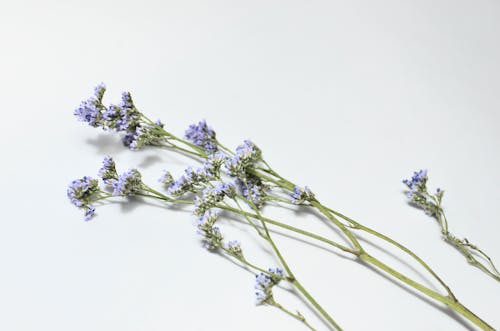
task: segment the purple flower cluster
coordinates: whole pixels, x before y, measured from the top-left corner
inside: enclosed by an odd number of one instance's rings
[[[200,216],[196,225],[198,230],[197,229],[197,233],[203,236],[204,247],[210,250],[220,247],[223,239],[222,235],[219,228],[214,225],[218,218],[218,214],[209,210]]]
[[[144,184],[142,182],[141,175],[139,171],[135,169],[131,169],[119,176],[117,180],[113,184],[113,196],[131,196],[138,192],[142,189]]]
[[[295,204],[301,204],[305,202],[306,201],[311,201],[315,199],[315,197],[314,193],[310,190],[308,186],[303,187],[305,188],[298,187],[300,186],[295,186],[293,191],[290,195],[292,199],[292,203]]]
[[[184,174],[175,181],[171,178],[171,174],[166,171],[160,180],[168,186],[168,193],[175,196],[180,196],[188,192],[196,192],[199,190],[209,182],[220,178],[220,169],[226,158],[224,154],[220,152],[216,152],[216,153],[209,155],[207,159],[200,168],[195,170],[189,166],[186,170],[185,168]]]
[[[146,146],[156,146],[160,145],[164,140],[164,138],[156,132],[154,127],[147,125],[140,125],[136,127],[135,132],[127,133],[123,140],[124,144],[132,150],[138,150]]]
[[[235,155],[227,159],[225,166],[231,176],[240,177],[246,177],[247,170],[260,160],[262,155],[261,150],[254,144],[250,140],[245,140],[242,145],[240,145],[237,147]]]
[[[135,106],[129,92],[122,92],[121,102],[117,105],[111,105],[107,108],[102,102],[103,97],[106,90],[104,84],[100,84],[94,90],[94,95],[87,100],[83,101],[74,113],[80,120],[85,122],[94,127],[100,127],[106,130],[112,130],[125,133],[122,139],[123,144],[133,150],[139,149],[146,145],[155,145],[160,143],[163,138],[155,129],[162,128],[163,124],[158,121],[152,125],[142,121],[142,115]]]
[[[102,104],[102,100],[104,93],[106,89],[104,84],[101,83],[94,88],[94,95],[88,99],[81,102],[80,106],[74,111],[74,115],[77,116],[80,121],[84,121],[93,127],[97,127],[101,125],[103,119],[102,114],[102,110],[105,108]]]
[[[100,191],[98,181],[97,179],[94,179],[88,176],[83,177],[83,178],[72,181],[67,190],[67,195],[70,200],[75,206],[85,208],[85,220],[88,221],[92,218],[95,212],[95,208],[91,204],[94,200],[97,193]]]
[[[408,189],[405,193],[411,204],[423,209],[429,215],[437,217],[441,211],[438,205],[440,203],[444,193],[439,187],[434,195],[429,194],[427,187],[427,182],[428,178],[426,170],[420,170],[414,172],[412,177],[409,179],[404,179],[402,182],[406,185]]]
[[[163,170],[163,172],[162,176],[157,180],[161,183],[165,185],[170,186],[174,181],[174,179],[172,175],[169,171],[165,170]]]
[[[262,272],[256,275],[256,281],[255,288],[257,291],[255,292],[256,296],[256,304],[261,305],[267,303],[272,303],[274,302],[272,290],[273,286],[277,285],[283,277],[283,270],[279,268],[268,268],[269,274],[264,273]]]
[[[217,182],[213,188],[205,188],[202,192],[202,196],[196,196],[194,201],[195,209],[194,211],[195,215],[202,215],[217,204],[223,200],[225,196],[232,198],[235,196],[236,192],[234,185],[229,183]]]
[[[416,170],[411,178],[412,179],[405,179],[402,181],[410,190],[410,192],[421,192],[426,190],[426,184],[428,179],[427,174],[427,170],[422,170],[417,171]]]
[[[239,177],[235,181],[236,186],[243,197],[253,203],[255,207],[260,209],[264,204],[266,195],[267,195],[268,187],[263,184],[261,180],[255,177],[250,176],[242,181]]]
[[[118,180],[118,176],[115,163],[112,157],[108,156],[105,156],[103,161],[103,165],[99,170],[98,174],[105,184],[112,186],[114,182]]]
[[[237,258],[242,259],[243,257],[243,253],[241,247],[241,243],[237,240],[230,240],[232,241],[228,241],[226,245],[226,249],[229,250],[230,253]]]
[[[216,137],[216,133],[212,128],[208,126],[205,120],[201,120],[198,124],[191,124],[185,132],[185,138],[194,144],[202,148],[209,154],[216,152],[218,150]]]

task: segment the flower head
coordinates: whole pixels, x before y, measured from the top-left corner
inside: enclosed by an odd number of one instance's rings
[[[185,132],[185,138],[194,144],[198,146],[203,148],[208,154],[213,153],[217,151],[217,144],[215,131],[210,127],[209,127],[204,119],[197,124],[191,124]]]
[[[406,185],[408,189],[405,193],[411,204],[423,209],[426,213],[432,216],[438,217],[439,213],[441,213],[441,208],[437,205],[440,204],[444,192],[438,188],[435,195],[430,194],[427,189],[427,182],[428,178],[426,170],[420,170],[414,172],[412,178],[401,181]]]
[[[236,149],[235,155],[227,159],[225,163],[226,168],[231,176],[244,177],[246,174],[247,169],[251,167],[257,162],[261,159],[262,155],[261,150],[254,144],[250,140],[245,140],[242,145],[239,145]]]
[[[100,101],[94,97],[89,98],[89,99],[82,101],[79,107],[74,110],[74,115],[81,121],[87,122],[90,126],[97,127],[102,125],[102,116],[101,111],[103,107]]]
[[[237,178],[235,181],[236,186],[241,194],[245,198],[250,202],[256,207],[260,209],[264,204],[267,192],[270,188],[264,184],[259,178],[251,176],[247,176],[249,177],[243,179]]]
[[[236,240],[230,240],[232,241],[228,241],[226,245],[225,244],[227,250],[234,256],[239,259],[243,258],[243,253],[242,251],[240,242]]]
[[[102,179],[105,184],[109,185],[113,185],[113,184],[117,179],[118,181],[118,176],[113,158],[109,156],[105,156],[103,161],[103,165],[99,170],[98,174]]]
[[[75,206],[85,208],[85,220],[87,221],[91,219],[95,212],[95,208],[91,204],[100,190],[97,179],[94,179],[88,176],[84,176],[83,178],[72,181],[67,190],[67,195],[70,200]]]
[[[411,179],[404,179],[403,182],[411,191],[421,191],[426,190],[426,184],[428,179],[427,174],[427,170],[418,170],[420,171],[415,171]]]
[[[194,202],[195,208],[194,213],[197,215],[202,215],[217,204],[223,200],[226,195],[231,198],[235,196],[236,192],[234,185],[229,183],[217,182],[213,188],[205,188],[202,192],[201,197],[196,195]]]
[[[148,125],[139,125],[135,127],[135,132],[127,132],[126,137],[123,141],[124,144],[132,150],[139,150],[145,146],[152,145],[160,145],[162,141],[162,136],[158,132],[154,131],[152,126]]]
[[[168,171],[167,170],[163,170],[163,175],[160,177],[158,181],[168,186],[170,186],[174,181],[172,174]]]
[[[131,169],[126,172],[120,175],[118,179],[113,184],[113,195],[118,196],[118,195],[127,196],[131,196],[140,191],[143,186],[141,175],[139,171],[135,169]]]
[[[207,249],[212,250],[220,247],[223,239],[219,228],[214,225],[218,218],[218,214],[209,210],[204,213],[198,220],[197,225],[197,233],[203,236],[204,245]]]
[[[294,186],[294,190],[290,195],[292,198],[292,203],[295,204],[301,204],[305,202],[306,201],[310,201],[314,199],[315,199],[315,197],[314,193],[310,190],[308,186],[306,186],[302,188],[298,186]]]
[[[268,303],[273,303],[274,301],[272,290],[273,287],[278,284],[283,277],[283,270],[279,268],[268,268],[269,273],[264,273],[262,272],[256,275],[256,282],[255,286],[256,292],[256,304],[260,305]]]
[[[105,84],[101,82],[101,83],[97,85],[94,89],[94,97],[100,102],[102,102],[103,97],[106,90],[106,88]]]

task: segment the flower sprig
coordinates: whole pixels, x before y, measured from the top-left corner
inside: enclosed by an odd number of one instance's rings
[[[428,175],[426,170],[415,171],[412,177],[403,181],[407,188],[406,194],[411,204],[424,210],[425,212],[436,220],[441,230],[442,238],[462,253],[470,264],[475,266],[496,280],[500,282],[500,273],[496,268],[491,258],[482,250],[472,243],[466,238],[461,239],[455,236],[449,231],[448,224],[442,205],[444,190],[437,188],[435,193],[430,193],[427,188]],[[477,258],[478,255],[485,259],[487,264],[484,263]]]
[[[189,168],[176,180],[168,170],[164,172],[160,180],[166,187],[166,195],[143,184],[130,193],[171,203],[193,204],[195,213],[201,219],[220,209],[242,216],[249,226],[253,227],[258,235],[270,245],[283,271],[282,281],[286,281],[299,292],[323,318],[331,329],[340,330],[340,326],[300,283],[287,263],[284,255],[274,241],[268,227],[272,225],[329,245],[346,253],[403,283],[424,295],[447,306],[484,330],[494,330],[491,326],[464,306],[456,297],[449,287],[422,258],[395,240],[348,217],[322,204],[309,188],[300,186],[283,177],[264,160],[261,150],[248,139],[233,151],[221,144],[212,128],[204,121],[191,125],[185,133],[185,139],[179,138],[170,132],[159,122],[152,122],[134,106],[129,93],[123,93],[121,103],[116,106],[105,107],[102,103],[105,88],[97,87],[93,96],[82,104],[74,113],[91,126],[124,133],[123,142],[130,150],[150,146],[164,148],[189,155],[202,163],[202,167],[195,169]],[[359,239],[360,232],[377,237],[396,247],[428,271],[429,275],[438,280],[446,292],[442,294],[396,270],[370,254]],[[331,222],[344,236],[345,243],[339,243],[318,234],[309,232],[282,221],[268,218],[263,213],[267,201],[280,205],[300,206],[317,210],[324,216],[324,221]],[[246,260],[240,243],[233,240],[226,242],[219,227],[210,218],[198,222],[197,229],[202,236],[205,247],[228,255],[250,269],[268,276],[273,280],[272,272]],[[261,302],[276,307],[300,321],[313,330],[300,312],[294,313],[286,309],[265,293],[277,284],[266,282],[267,277],[263,276],[262,291],[258,291],[260,297],[269,299]],[[206,168],[216,153],[219,167],[210,173]],[[195,195],[193,200],[178,199],[188,192]],[[88,206],[95,195],[91,194],[82,206]],[[119,181],[120,175],[115,178],[107,174],[107,181]],[[433,206],[429,204],[427,212],[433,212]],[[106,198],[114,197],[110,193]]]

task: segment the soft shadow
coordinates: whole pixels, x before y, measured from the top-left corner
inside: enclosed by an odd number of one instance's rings
[[[421,271],[417,270],[414,266],[410,265],[409,263],[398,256],[377,244],[367,239],[362,236],[356,235],[357,239],[382,252],[388,256],[402,264],[408,268],[414,273],[431,288],[437,291],[438,289],[435,285],[428,280]]]
[[[143,160],[138,166],[141,168],[147,168],[159,163],[163,162],[162,158],[156,155],[147,155]]]
[[[441,306],[437,303],[432,301],[429,299],[398,282],[394,279],[383,273],[371,265],[359,259],[354,262],[358,263],[371,270],[378,275],[384,278],[389,281],[393,284],[422,301],[440,311],[448,316],[453,319],[467,330],[472,331],[477,330],[472,326],[462,317],[449,308]]]
[[[145,205],[161,209],[166,209],[188,213],[192,213],[192,210],[186,208],[191,205],[177,204],[173,204],[167,203],[160,201],[155,201],[147,200],[144,197],[132,196],[131,197],[123,198],[118,201],[112,200],[107,200],[100,202],[96,203],[96,206],[119,205],[122,212],[127,213],[131,212],[140,207]]]
[[[295,207],[277,204],[273,204],[273,206],[278,206],[292,212],[297,216],[310,216],[314,217],[319,221],[323,223],[333,231],[336,235],[344,240],[344,245],[350,245],[350,240],[346,236],[333,222],[326,218],[321,213],[314,209],[308,206],[303,206],[299,205]],[[337,216],[332,215],[335,217]]]
[[[100,155],[115,155],[122,152],[126,149],[118,139],[115,135],[100,133],[93,138],[86,139],[86,143],[92,146],[96,149],[96,153]]]

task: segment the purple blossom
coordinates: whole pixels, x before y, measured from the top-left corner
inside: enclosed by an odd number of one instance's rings
[[[131,109],[135,108],[130,92],[126,91],[123,91],[121,97],[121,102],[120,106],[123,108],[126,108]]]
[[[154,124],[157,126],[161,127],[159,128],[164,128],[164,123],[162,123],[160,119],[157,119]]]
[[[75,206],[85,208],[85,220],[87,221],[91,219],[95,212],[95,208],[90,204],[95,200],[96,196],[100,190],[98,184],[98,180],[92,178],[88,176],[84,176],[83,178],[72,181],[67,190],[67,195],[70,200]]]
[[[84,176],[83,178],[72,181],[67,190],[67,195],[70,200],[75,206],[80,207],[88,205],[92,200],[93,195],[99,191],[98,180],[92,178],[88,176]]]
[[[200,216],[197,222],[197,233],[203,236],[204,247],[211,250],[220,247],[223,239],[219,228],[214,225],[218,218],[218,214],[209,210]]]
[[[163,170],[163,175],[159,178],[159,182],[160,182],[168,186],[170,186],[174,181],[172,174],[168,171],[167,170]]]
[[[258,178],[254,177],[249,177],[242,181],[239,177],[235,181],[236,186],[243,197],[251,202],[255,207],[260,208],[262,207],[265,201],[265,198],[267,194],[268,187],[263,184]]]
[[[86,221],[90,221],[91,219],[95,214],[95,209],[92,205],[88,205],[86,210],[85,212],[85,216],[84,220]]]
[[[92,97],[88,99],[83,101],[82,101],[79,107],[74,110],[74,115],[77,116],[80,121],[83,121],[94,127],[102,126],[102,116],[101,111],[102,107],[99,101],[96,98]]]
[[[94,97],[100,102],[102,102],[103,97],[106,90],[106,88],[105,84],[101,82],[101,83],[97,85],[94,89]]]
[[[303,187],[305,188],[298,187],[300,186],[295,186],[293,191],[290,195],[292,198],[292,203],[295,204],[300,204],[305,202],[306,201],[310,201],[314,199],[315,199],[315,197],[314,193],[310,190],[308,186]]]
[[[135,169],[131,169],[126,172],[120,175],[118,179],[113,184],[113,195],[116,196],[120,195],[125,196],[131,196],[133,195],[142,189],[143,185],[140,172]]]
[[[226,245],[226,249],[234,256],[238,258],[243,258],[243,255],[240,242],[236,240],[230,240],[232,241],[228,241]]]
[[[103,165],[99,170],[98,174],[102,179],[105,184],[109,185],[113,185],[113,184],[117,179],[118,181],[118,176],[113,158],[109,156],[105,156],[103,161]]]
[[[441,201],[444,192],[440,189],[437,190],[435,195],[431,195],[427,190],[427,182],[428,178],[426,170],[420,170],[414,172],[412,178],[403,180],[403,182],[407,187],[408,189],[405,193],[411,204],[424,210],[428,214],[437,218],[441,212],[441,210],[437,203],[441,203]]]
[[[261,150],[254,144],[250,140],[245,140],[242,145],[239,145],[236,149],[235,155],[227,159],[225,163],[226,168],[231,176],[241,177],[245,176],[247,169],[252,166],[261,159]]]
[[[272,290],[273,286],[277,285],[283,277],[283,270],[279,268],[268,268],[269,274],[261,272],[262,273],[257,274],[255,279],[256,281],[255,285],[256,293],[256,304],[261,305],[267,303],[273,303],[274,301]]]
[[[202,192],[201,197],[196,195],[194,202],[195,208],[194,213],[197,215],[202,215],[217,204],[223,200],[225,196],[232,198],[235,196],[236,192],[234,185],[229,183],[217,182],[213,188],[205,188]]]
[[[420,171],[415,171],[411,179],[404,179],[402,182],[412,191],[420,191],[425,188],[428,177],[427,176],[427,170],[418,170]]]
[[[217,151],[217,147],[216,134],[212,128],[208,126],[205,120],[201,120],[198,124],[191,124],[185,132],[185,138],[194,144],[204,149],[208,154],[213,153]]]

